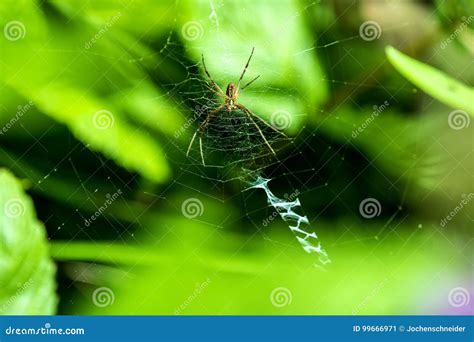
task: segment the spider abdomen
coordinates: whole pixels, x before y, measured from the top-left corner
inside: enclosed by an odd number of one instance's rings
[[[235,85],[233,83],[229,83],[226,89],[226,96],[229,98],[233,99],[235,97],[236,89]]]

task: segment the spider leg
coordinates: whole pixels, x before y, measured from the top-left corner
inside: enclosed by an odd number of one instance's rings
[[[202,62],[204,69],[205,72],[213,86],[214,86],[219,94],[225,96],[225,94],[222,90],[212,78],[210,74],[207,69],[206,65],[205,64],[204,56],[202,53]]]
[[[208,91],[209,90],[219,97],[223,97],[226,98],[226,95],[222,93],[217,92],[215,89],[208,84],[206,83]]]
[[[191,140],[186,153],[186,156],[188,156],[191,148],[193,144],[195,138],[199,129],[197,129],[194,133]]]
[[[263,139],[265,143],[272,153],[276,156],[276,154],[275,152],[269,143],[258,125],[249,113],[249,111],[245,111],[245,112],[254,125],[257,129],[260,135]]]
[[[242,80],[249,65],[251,59],[253,55],[255,47],[253,47],[249,58],[240,77],[238,81],[237,89],[237,93],[240,87],[241,80]]]
[[[199,141],[200,153],[203,166],[205,166],[204,158],[203,153],[202,140],[202,136],[203,132],[200,133]],[[188,156],[193,143],[196,136],[200,128],[198,128],[193,135],[187,150],[186,156]]]
[[[209,122],[213,115],[221,110],[226,106],[222,105],[210,112],[209,112],[205,119],[196,130],[193,135],[187,150],[186,155],[187,156],[188,156],[194,141],[198,132],[200,133],[199,141],[200,147],[200,152],[203,165],[205,166],[202,144],[202,136]]]
[[[259,75],[253,79],[244,86],[240,89],[243,90],[253,83],[255,81],[261,76]]]
[[[200,153],[203,166],[205,166],[205,163],[203,154],[202,139],[202,132],[201,135],[199,138]]]
[[[285,137],[287,137],[287,135],[277,129],[268,123],[257,115],[252,112],[247,108],[244,106],[240,104],[235,104],[235,106],[243,111],[256,118],[261,122],[274,131]]]

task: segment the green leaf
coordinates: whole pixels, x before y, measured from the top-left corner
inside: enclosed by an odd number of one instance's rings
[[[95,1],[82,3],[81,6],[77,6],[77,0],[63,0],[59,2],[54,1],[50,3],[71,19],[81,17],[96,25],[98,30],[108,23],[109,27],[113,25],[132,33],[142,38],[156,36],[164,32],[168,33],[175,19],[176,10],[175,9],[176,5],[174,1],[168,0],[163,0],[159,1],[153,0],[140,0],[139,2],[129,1]]]
[[[428,228],[424,229],[416,228],[416,224],[408,222],[402,224],[394,223],[389,226],[397,231],[391,231],[382,239],[378,240],[367,234],[380,230],[380,226],[387,223],[382,221],[366,224],[343,220],[339,223],[318,221],[318,229],[323,232],[334,262],[323,271],[314,267],[312,258],[298,248],[288,248],[282,253],[281,246],[294,246],[293,237],[280,225],[284,233],[278,234],[276,229],[268,233],[268,240],[275,243],[262,246],[261,236],[255,235],[251,236],[237,235],[224,230],[218,234],[210,227],[200,229],[199,234],[189,236],[189,222],[194,225],[195,221],[189,221],[185,229],[173,227],[173,232],[160,237],[160,242],[152,242],[154,252],[150,253],[145,246],[140,253],[125,246],[113,245],[92,246],[90,258],[85,258],[82,254],[80,260],[99,260],[107,263],[114,262],[106,257],[111,252],[128,260],[127,264],[134,265],[140,262],[143,267],[133,267],[133,281],[125,282],[123,276],[107,273],[110,267],[97,264],[87,266],[87,271],[92,274],[107,274],[106,283],[114,294],[113,306],[97,307],[91,302],[77,299],[78,305],[68,311],[86,314],[159,314],[163,315],[178,314],[182,315],[211,314],[271,315],[360,314],[403,314],[417,307],[424,290],[418,284],[433,280],[433,275],[446,264],[446,255],[453,255],[451,262],[452,267],[462,267],[466,262],[455,246],[438,231]],[[341,238],[340,234],[327,235],[331,229],[338,231],[346,224],[350,224],[352,233],[368,238],[337,243]],[[291,298],[286,306],[272,305],[272,292],[283,287]],[[170,241],[177,243],[174,249],[165,247]],[[84,254],[86,250],[81,245],[73,247]],[[65,248],[61,259],[70,260]],[[130,265],[120,269],[130,275]],[[399,302],[405,299],[410,305],[401,306]],[[203,237],[212,239],[202,244]],[[439,253],[441,247],[447,254]],[[357,271],[362,266],[366,272]],[[346,286],[340,284],[355,284]]]
[[[431,96],[443,103],[453,108],[463,110],[474,116],[474,89],[452,78],[440,71],[430,66],[411,58],[392,47],[390,46],[386,47],[387,56],[392,65],[405,77],[414,84]]]
[[[37,220],[31,199],[24,193],[20,182],[8,171],[0,168],[0,300],[0,314],[55,314],[57,299],[55,292],[55,267],[50,259],[43,225]]]
[[[91,149],[101,153],[130,171],[139,173],[146,178],[154,182],[162,182],[169,178],[170,170],[162,148],[155,137],[147,132],[147,126],[166,135],[172,135],[182,124],[183,120],[179,112],[147,78],[143,70],[136,64],[128,62],[128,56],[120,45],[112,39],[112,30],[99,39],[88,49],[83,47],[98,32],[98,28],[90,25],[88,20],[83,21],[79,19],[67,27],[61,26],[61,21],[48,21],[47,14],[41,11],[30,3],[12,17],[9,11],[11,6],[0,5],[0,24],[7,24],[9,20],[18,19],[24,27],[25,37],[14,41],[6,39],[0,39],[0,62],[2,66],[0,74],[0,101],[6,96],[4,89],[12,88],[16,92],[24,97],[24,102],[33,101],[35,109],[67,126],[75,136]],[[97,128],[95,118],[114,121],[105,129]],[[31,59],[31,51],[37,51],[36,57]]]
[[[88,144],[89,148],[103,153],[131,171],[136,171],[152,181],[161,182],[169,177],[170,171],[162,149],[151,137],[141,130],[125,122],[123,118],[110,105],[91,95],[84,93],[69,86],[67,87],[58,83],[51,83],[39,91],[33,92],[18,83],[12,86],[24,96],[31,99],[41,111],[59,122],[66,124],[77,138]]]
[[[367,156],[370,161],[397,179],[402,178],[415,184],[423,189],[434,190],[445,176],[446,172],[446,153],[436,153],[430,144],[432,137],[441,136],[444,121],[441,116],[436,116],[413,118],[406,118],[390,107],[392,105],[387,101],[379,106],[375,106],[372,110],[365,108],[355,110],[349,107],[341,107],[335,112],[317,121],[318,129],[342,143],[352,145]]]

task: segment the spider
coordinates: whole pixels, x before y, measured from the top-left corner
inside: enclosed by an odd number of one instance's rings
[[[275,155],[277,155],[267,140],[259,126],[254,119],[256,119],[274,131],[286,137],[286,135],[278,130],[255,114],[243,105],[238,102],[239,91],[244,89],[261,76],[259,75],[253,79],[240,89],[241,82],[244,76],[254,52],[254,48],[253,47],[250,56],[245,66],[236,86],[232,82],[228,84],[225,93],[212,78],[205,64],[204,55],[202,55],[202,63],[206,74],[214,88],[210,88],[216,95],[224,98],[224,103],[217,108],[208,113],[205,119],[196,130],[193,135],[187,150],[186,156],[188,156],[194,141],[198,132],[200,133],[199,142],[200,152],[202,163],[205,167],[202,144],[202,137],[206,128],[213,116],[221,110],[226,109],[229,114],[232,110],[239,109],[245,113],[256,128],[269,150]]]

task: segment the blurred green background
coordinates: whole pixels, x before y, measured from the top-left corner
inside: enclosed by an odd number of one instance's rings
[[[473,314],[473,230],[474,204],[473,159],[474,7],[472,1],[387,1],[377,0],[275,1],[29,0],[8,0],[0,2],[0,295],[0,314],[469,314]],[[299,212],[306,214],[332,262],[320,268],[314,255],[306,254],[288,228],[267,203],[263,190],[245,190],[238,171],[201,166],[197,147],[186,157],[189,140],[203,118],[195,106],[217,107],[222,101],[210,93],[200,58],[204,53],[209,71],[221,88],[237,80],[253,46],[256,50],[244,80],[261,77],[241,93],[240,102],[271,124],[278,113],[284,113],[282,128],[293,142],[278,151],[278,158],[258,170],[271,179],[270,189],[281,198],[297,193],[302,205]],[[376,215],[365,215],[359,205],[369,197],[378,203]]]

